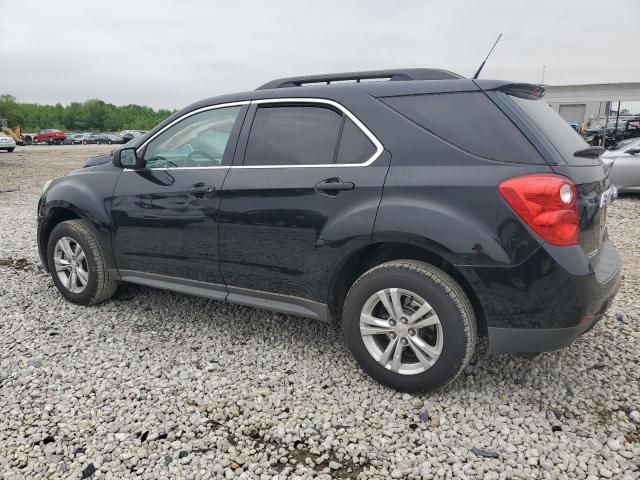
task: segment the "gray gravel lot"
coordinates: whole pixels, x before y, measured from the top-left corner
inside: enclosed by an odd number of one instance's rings
[[[565,351],[543,355],[530,362],[519,358],[488,355],[481,347],[462,377],[448,389],[431,395],[399,394],[375,383],[355,365],[337,328],[308,320],[141,287],[125,286],[107,303],[85,309],[64,301],[40,267],[35,242],[36,205],[44,181],[81,165],[85,157],[109,151],[108,146],[19,147],[14,154],[0,153],[0,479],[63,478],[394,478],[529,479],[599,478],[640,479],[640,336],[638,332],[640,280],[640,197],[624,197],[611,206],[608,229],[624,260],[624,281],[615,303],[597,327]]]

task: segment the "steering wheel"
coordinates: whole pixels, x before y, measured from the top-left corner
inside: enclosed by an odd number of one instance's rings
[[[147,162],[144,163],[151,161],[162,161],[171,166],[177,167],[179,166],[172,161],[160,155],[157,155],[153,157],[145,161]]]
[[[204,157],[214,162],[218,161],[217,160],[214,156],[211,155],[207,152],[200,150],[194,150],[189,153],[185,159],[185,165],[188,166],[198,166],[194,160],[193,161],[193,157],[197,155],[200,156]]]

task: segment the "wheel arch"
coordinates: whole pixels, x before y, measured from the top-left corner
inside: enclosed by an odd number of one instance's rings
[[[81,218],[76,212],[69,208],[61,207],[51,207],[45,221],[41,222],[41,226],[38,232],[38,241],[39,253],[44,267],[48,272],[48,261],[47,248],[50,235],[54,228],[59,224],[65,221],[77,219]]]
[[[62,222],[70,220],[85,220],[86,224],[94,233],[104,253],[105,259],[111,267],[113,264],[112,252],[110,247],[109,222],[107,217],[96,217],[90,214],[90,210],[78,208],[76,205],[68,202],[54,200],[41,207],[39,213],[38,238],[38,250],[44,267],[48,272],[48,258],[47,249],[50,236],[54,228]]]
[[[469,281],[452,263],[444,257],[448,256],[445,248],[431,241],[429,247],[424,247],[424,242],[420,245],[396,241],[392,242],[385,241],[370,244],[350,254],[339,266],[335,271],[330,282],[328,296],[328,305],[332,318],[340,319],[343,304],[349,289],[362,274],[374,267],[383,263],[394,260],[415,260],[424,262],[439,268],[453,277],[456,282],[460,285],[469,299],[474,311],[479,335],[486,335],[486,319],[484,310],[480,301]]]

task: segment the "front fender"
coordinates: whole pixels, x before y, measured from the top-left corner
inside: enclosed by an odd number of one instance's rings
[[[68,175],[55,180],[43,194],[38,203],[38,241],[40,254],[46,269],[46,248],[48,237],[51,231],[59,222],[72,218],[84,219],[93,230],[106,258],[110,265],[114,265],[111,243],[111,230],[110,207],[113,189],[119,171],[113,172],[86,172],[91,174]]]

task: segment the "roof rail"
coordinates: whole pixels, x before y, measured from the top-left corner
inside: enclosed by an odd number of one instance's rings
[[[350,82],[359,83],[363,81],[402,81],[458,79],[465,78],[460,75],[446,70],[426,68],[413,68],[414,69],[379,70],[356,72],[350,72],[294,77],[282,78],[273,80],[259,87],[258,90],[291,87],[296,87],[323,84],[329,85],[336,82],[345,83]]]

